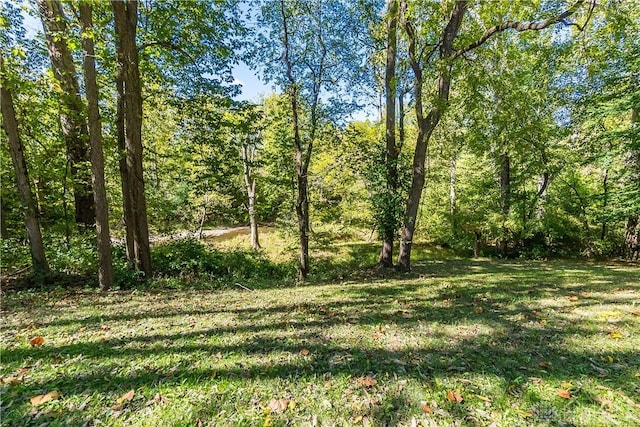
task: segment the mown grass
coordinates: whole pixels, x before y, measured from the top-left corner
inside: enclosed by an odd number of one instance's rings
[[[144,288],[103,294],[96,291],[22,291],[3,294],[1,342],[2,425],[114,425],[118,426],[253,425],[462,425],[527,426],[531,425],[620,426],[640,425],[640,297],[640,271],[635,266],[595,264],[576,261],[535,262],[456,259],[439,259],[439,251],[424,245],[412,273],[400,274],[355,268],[375,259],[375,246],[360,243],[336,245],[333,254],[321,245],[316,247],[318,278],[307,285],[273,284],[249,291],[241,288],[165,290]],[[37,407],[30,404],[31,397],[56,390],[61,397]],[[32,347],[29,340],[42,335],[45,344]],[[133,399],[118,399],[133,389]]]

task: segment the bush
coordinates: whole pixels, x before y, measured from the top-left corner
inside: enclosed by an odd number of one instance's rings
[[[242,279],[256,278],[261,279],[282,279],[290,276],[294,270],[291,265],[274,263],[266,258],[261,252],[236,250],[229,252],[222,252],[210,250],[202,243],[194,239],[186,239],[167,243],[152,249],[152,262],[155,273],[159,276],[164,277],[174,276],[219,277]]]

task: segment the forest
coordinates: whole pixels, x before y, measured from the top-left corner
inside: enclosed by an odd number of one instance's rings
[[[477,255],[538,258],[561,256],[637,258],[640,205],[640,151],[638,135],[638,16],[636,2],[539,2],[494,2],[480,4],[427,2],[217,2],[67,3],[39,1],[32,4],[6,3],[2,18],[2,77],[3,99],[2,202],[3,270],[23,269],[28,259],[20,248],[28,241],[34,271],[48,271],[47,253],[63,247],[100,271],[102,288],[113,285],[112,237],[124,243],[127,263],[143,277],[153,277],[150,235],[250,223],[253,249],[258,247],[259,224],[272,224],[298,233],[298,277],[304,281],[313,265],[308,249],[316,228],[329,224],[340,230],[359,230],[380,242],[379,266],[409,271],[413,237]],[[252,101],[237,99],[243,85],[234,83],[233,67],[243,61],[276,91]],[[41,19],[42,29],[28,37],[23,22],[28,12]],[[59,261],[55,268],[71,271],[77,268]]]
[[[0,9],[0,70],[2,129],[0,133],[2,318],[2,425],[98,425],[513,425],[631,425],[640,421],[637,384],[638,298],[640,243],[640,3],[632,0],[140,0],[3,0]],[[86,386],[69,371],[73,359]],[[497,356],[493,372],[484,370],[492,354]],[[134,362],[143,369],[124,374]]]

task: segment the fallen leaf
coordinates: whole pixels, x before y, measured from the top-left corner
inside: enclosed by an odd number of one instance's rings
[[[481,395],[477,395],[476,393],[476,397],[481,400],[487,403],[490,403],[491,401],[491,399],[487,397]]]
[[[268,405],[268,409],[272,412],[280,413],[284,412],[287,408],[289,404],[289,400],[287,399],[272,399]]]
[[[425,401],[421,402],[421,407],[422,411],[429,414],[433,412],[433,410]]]
[[[17,370],[17,375],[20,376],[24,374],[30,370],[31,368],[31,366],[25,366],[27,367],[23,367]]]
[[[304,348],[300,351],[300,353],[301,355],[306,357],[307,356],[311,353],[310,352],[308,349]]]
[[[579,299],[576,295],[568,297],[568,300],[572,302],[575,302],[579,300]]]
[[[33,338],[29,341],[29,342],[32,347],[35,346],[40,346],[44,344],[45,340],[42,336],[37,336]]]
[[[612,406],[612,401],[606,398],[600,396],[595,398],[596,402],[607,409],[610,409]]]
[[[53,391],[42,395],[38,395],[31,398],[30,401],[31,405],[36,406],[38,406],[48,402],[51,401],[57,400],[59,398],[59,394],[57,391]]]
[[[481,307],[476,307],[475,309],[475,313],[478,314],[480,314],[484,312],[484,309]]]
[[[571,392],[565,389],[560,389],[559,391],[558,389],[557,395],[565,399],[570,399],[571,397]]]
[[[371,387],[377,384],[377,380],[371,376],[365,376],[367,377],[362,377],[358,378],[357,383],[365,387]]]
[[[612,332],[609,334],[611,338],[616,339],[620,339],[624,337],[622,333],[618,332]]]
[[[0,383],[4,384],[8,384],[13,385],[18,384],[22,379],[21,377],[15,376],[10,376],[6,377],[0,377]]]
[[[561,387],[565,389],[571,389],[573,387],[573,383],[571,382],[564,381],[561,383]]]
[[[127,402],[131,402],[131,401],[136,392],[134,390],[130,390],[124,394],[117,399],[116,400],[116,404],[111,407],[114,411],[119,411]]]
[[[640,311],[635,311],[631,313],[633,316],[640,316]]]
[[[463,397],[457,391],[453,391],[449,390],[448,392],[447,390],[447,396],[448,400],[452,403],[460,403],[463,401]]]

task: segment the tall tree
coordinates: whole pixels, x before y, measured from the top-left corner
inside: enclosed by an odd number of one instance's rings
[[[69,36],[67,22],[61,2],[56,0],[37,0],[38,7],[43,25],[54,76],[60,87],[60,119],[62,130],[66,145],[68,158],[73,184],[76,223],[91,227],[95,224],[95,209],[91,183],[90,158],[86,114],[79,87],[75,66],[68,42]]]
[[[148,278],[152,272],[143,168],[142,123],[142,93],[139,69],[138,47],[136,43],[136,37],[138,13],[137,8],[138,2],[134,0],[122,1],[113,0],[112,4],[117,42],[117,53],[119,64],[121,68],[124,109],[124,121],[127,177],[129,182],[128,194],[123,194],[123,199],[127,198],[131,208],[130,223],[125,225],[133,230],[133,251],[135,267]]]
[[[379,266],[388,267],[393,266],[393,248],[394,240],[397,230],[397,224],[395,212],[396,198],[398,191],[398,159],[401,147],[396,143],[396,100],[397,90],[396,67],[397,33],[398,11],[398,0],[387,0],[387,35],[385,77],[385,103],[386,107],[385,118],[386,171],[387,203],[383,224],[381,225],[382,237],[382,246],[379,258]]]
[[[414,107],[418,129],[412,169],[412,182],[405,210],[397,266],[400,271],[410,271],[410,258],[419,205],[425,181],[425,164],[427,147],[430,137],[440,121],[449,101],[449,95],[452,82],[452,68],[455,60],[477,48],[497,34],[510,29],[520,32],[532,30],[538,31],[558,23],[563,23],[581,7],[585,0],[579,0],[563,12],[545,20],[524,22],[511,20],[490,27],[472,42],[457,50],[453,45],[457,39],[468,5],[467,0],[456,0],[452,6],[445,25],[436,42],[432,44],[431,53],[424,57],[425,45],[418,46],[419,38],[406,0],[401,1],[401,15],[409,46],[409,59],[414,76]],[[432,106],[425,117],[423,108],[423,93],[425,61],[433,60],[435,57],[435,86],[430,97]]]
[[[47,273],[49,269],[44,250],[39,220],[37,214],[36,207],[32,193],[25,159],[23,146],[20,139],[13,98],[4,64],[4,59],[0,54],[0,102],[3,125],[7,138],[16,175],[16,180],[21,199],[26,228],[29,239],[33,271],[37,274]]]
[[[95,51],[93,37],[93,31],[92,6],[85,1],[81,1],[79,7],[79,16],[82,28],[83,64],[88,116],[89,132],[91,151],[92,181],[95,201],[99,283],[101,289],[106,290],[112,286],[114,280],[110,240],[108,207],[104,173],[104,160],[102,138],[102,126],[98,103],[99,98],[95,64]]]
[[[362,34],[367,34],[367,14],[362,14],[361,6],[338,0],[291,1],[273,0],[264,3],[261,20],[267,34],[260,34],[259,50],[255,55],[254,61],[260,66],[267,80],[273,81],[286,92],[289,100],[296,170],[296,195],[295,209],[297,218],[300,248],[299,278],[304,281],[309,271],[309,232],[310,228],[308,174],[314,146],[322,119],[340,119],[350,105],[347,99],[358,96],[348,84],[356,81],[361,71],[364,49],[359,38]],[[308,120],[302,121],[302,109],[308,112]],[[326,90],[330,84],[331,94]]]

